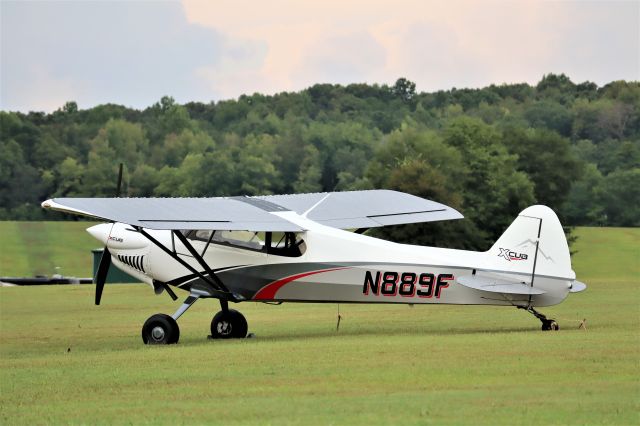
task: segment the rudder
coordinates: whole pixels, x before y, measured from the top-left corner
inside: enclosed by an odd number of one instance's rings
[[[535,274],[563,278],[571,280],[575,279],[575,274],[572,270],[569,249],[563,229],[557,216],[550,208],[540,205],[535,205],[523,210],[487,253],[497,270],[520,273],[532,273],[535,263]],[[536,246],[538,250],[536,256]]]

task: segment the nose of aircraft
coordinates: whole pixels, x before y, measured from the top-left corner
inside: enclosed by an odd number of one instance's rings
[[[87,232],[95,238],[100,241],[106,246],[108,238],[112,225],[113,224],[108,223],[103,223],[87,228]]]

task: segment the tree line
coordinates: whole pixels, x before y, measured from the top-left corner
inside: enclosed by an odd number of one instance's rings
[[[115,195],[118,164],[125,163],[123,194],[128,197],[150,197],[250,195],[383,188],[400,190],[447,204],[461,211],[468,220],[397,227],[377,231],[379,235],[403,241],[485,250],[524,207],[537,203],[552,207],[568,225],[640,226],[640,82],[616,81],[600,87],[590,82],[575,84],[566,75],[548,74],[536,85],[520,84],[493,85],[480,89],[456,89],[426,93],[416,92],[414,83],[401,77],[393,86],[360,84],[346,85],[318,84],[298,92],[244,95],[234,100],[179,105],[170,96],[141,111],[112,103],[82,110],[72,101],[53,113],[0,111],[0,220],[58,220],[61,216],[40,209],[39,202],[51,197],[106,197]]]

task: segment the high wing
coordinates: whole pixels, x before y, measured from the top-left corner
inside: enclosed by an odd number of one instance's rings
[[[325,225],[341,229],[368,228],[399,224],[458,219],[463,217],[459,212],[445,205],[404,193],[387,190],[358,191],[248,197],[188,198],[55,198],[41,203],[44,208],[71,213],[153,229],[200,229],[297,232],[305,229],[281,217],[276,213],[292,211]]]
[[[172,230],[191,229],[268,231],[296,232],[304,229],[271,213],[271,211],[287,211],[287,209],[274,205],[270,211],[234,198],[55,198],[41,203],[44,208],[87,216],[105,220],[119,222],[150,229],[168,229]]]
[[[391,225],[448,220],[462,219],[463,215],[454,209],[442,204],[405,193],[391,190],[365,190],[357,191],[280,195],[255,197],[284,207],[319,223],[340,229],[369,228]]]

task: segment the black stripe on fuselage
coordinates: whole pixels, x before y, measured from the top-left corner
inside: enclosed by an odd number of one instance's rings
[[[184,276],[171,280],[165,283],[174,286],[179,286],[179,285],[199,277],[197,274],[189,274]],[[247,265],[233,265],[235,266],[224,267],[222,268],[212,269],[213,272],[216,273],[224,271],[231,269],[238,268],[246,266]],[[209,274],[205,271],[200,271],[201,274],[206,276]]]

